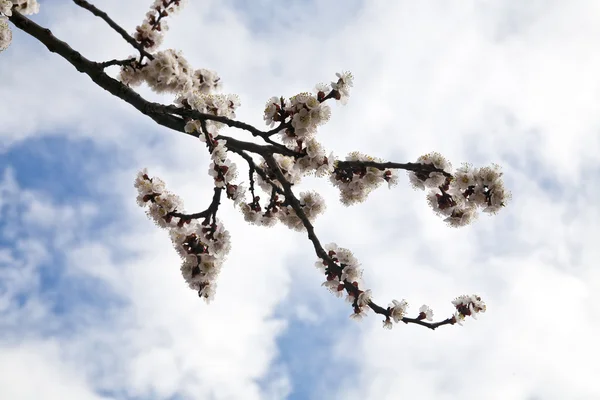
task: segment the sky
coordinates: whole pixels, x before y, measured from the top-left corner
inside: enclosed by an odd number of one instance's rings
[[[414,315],[422,303],[432,307],[435,321],[453,314],[452,299],[463,294],[479,294],[488,310],[477,319],[432,331],[416,325],[395,325],[391,331],[382,328],[382,318],[372,313],[359,323],[349,319],[351,307],[322,288],[314,251],[306,236],[280,225],[270,228],[250,226],[230,203],[223,202],[218,213],[232,237],[232,249],[219,277],[216,299],[207,306],[180,278],[179,261],[166,232],[155,227],[136,204],[133,181],[138,170],[147,168],[184,199],[188,211],[202,211],[213,197],[208,154],[200,141],[160,126],[100,88],[65,61],[13,26],[12,46],[0,54],[0,314],[0,399],[205,399],[599,399],[600,273],[598,269],[600,229],[600,112],[600,3],[594,0],[336,1],[188,1],[181,13],[170,18],[163,48],[179,49],[194,67],[216,70],[224,81],[223,92],[239,94],[238,119],[264,129],[263,106],[271,96],[290,96],[335,79],[335,73],[350,70],[356,78],[348,105],[332,105],[332,118],[317,134],[324,147],[340,158],[356,150],[391,161],[409,162],[430,151],[439,151],[458,168],[463,161],[478,166],[501,164],[505,183],[514,198],[495,216],[482,215],[468,227],[451,229],[428,208],[424,192],[414,191],[402,171],[398,187],[376,189],[364,203],[345,208],[328,180],[306,179],[297,191],[314,188],[326,198],[327,211],[314,222],[320,241],[352,249],[364,269],[364,280],[379,305],[406,298]],[[135,51],[99,19],[66,0],[41,0],[40,13],[31,17],[93,61],[130,57]],[[94,2],[130,33],[144,19],[150,0],[98,0]],[[138,91],[147,99],[168,103],[174,100],[141,87]],[[251,141],[243,131],[227,130],[224,134]],[[243,172],[244,162],[232,156]]]

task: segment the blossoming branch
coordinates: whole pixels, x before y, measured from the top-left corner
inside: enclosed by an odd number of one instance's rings
[[[410,163],[391,162],[355,151],[341,159],[324,148],[318,139],[319,128],[328,122],[332,116],[331,103],[347,104],[354,79],[350,72],[339,72],[329,84],[319,83],[312,90],[289,96],[274,96],[266,101],[263,117],[268,130],[262,130],[236,119],[236,109],[242,105],[237,95],[221,93],[221,79],[215,71],[194,67],[175,49],[159,50],[168,27],[167,18],[179,12],[185,3],[181,0],[155,0],[143,20],[130,35],[104,12],[85,0],[72,0],[76,4],[102,19],[138,52],[125,58],[98,62],[89,60],[50,32],[23,15],[38,13],[39,6],[36,0],[0,0],[0,52],[10,45],[12,34],[7,21],[33,37],[87,75],[99,86],[125,101],[164,127],[198,138],[208,152],[211,160],[207,171],[214,181],[213,195],[206,209],[200,212],[186,213],[182,199],[167,190],[164,182],[143,169],[135,179],[138,203],[158,226],[168,230],[174,247],[182,259],[180,270],[186,284],[208,302],[215,296],[218,276],[231,246],[229,233],[217,215],[221,199],[226,198],[238,208],[244,220],[252,224],[269,227],[280,223],[291,229],[306,232],[318,258],[315,264],[325,279],[322,285],[338,297],[344,297],[352,307],[351,319],[361,319],[370,310],[382,316],[384,328],[392,328],[394,323],[412,323],[434,329],[442,325],[462,323],[467,316],[475,317],[487,309],[479,295],[462,295],[451,301],[455,311],[444,319],[433,323],[433,309],[423,304],[414,317],[409,317],[407,300],[392,300],[387,308],[374,303],[372,291],[364,287],[362,266],[350,250],[333,243],[322,246],[312,224],[325,210],[325,199],[314,190],[295,194],[292,188],[308,175],[327,179],[339,190],[341,203],[348,206],[366,201],[371,192],[386,182],[390,188],[399,183],[398,170],[405,170],[412,188],[427,191],[426,202],[449,226],[457,228],[467,225],[476,219],[480,211],[493,215],[505,206],[511,196],[504,186],[500,167],[496,164],[478,168],[466,163],[454,170],[450,162],[437,152],[427,154]],[[167,105],[149,102],[132,89],[143,84],[158,92],[173,95],[173,104]],[[235,128],[262,139],[263,145],[232,138],[223,133],[226,128]],[[248,177],[248,185],[239,181],[240,168],[228,158],[231,152],[241,156],[247,164],[243,175]],[[104,70],[116,66],[120,68],[117,80]]]

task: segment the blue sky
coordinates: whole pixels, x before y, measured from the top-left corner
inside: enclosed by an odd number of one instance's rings
[[[341,157],[354,150],[398,162],[412,161],[430,151],[439,151],[458,167],[464,160],[478,166],[500,163],[514,200],[496,216],[481,215],[472,225],[458,230],[448,228],[427,206],[424,193],[413,191],[402,172],[398,187],[373,191],[366,203],[347,208],[337,203],[338,192],[326,181],[308,178],[299,189],[314,188],[326,198],[328,209],[314,224],[321,241],[350,248],[363,265],[365,282],[380,305],[405,298],[414,312],[425,302],[440,320],[452,313],[451,299],[462,294],[479,293],[489,306],[486,314],[461,326],[443,327],[433,332],[417,326],[398,325],[388,332],[373,313],[359,324],[347,319],[352,309],[320,286],[322,279],[313,265],[316,258],[304,235],[279,226],[271,228],[248,226],[229,202],[218,211],[234,243],[220,277],[215,301],[208,306],[180,279],[178,258],[165,231],[158,230],[135,203],[133,179],[141,167],[163,178],[191,212],[203,210],[212,195],[209,161],[202,143],[162,128],[102,90],[35,41],[13,27],[13,42],[0,59],[0,178],[0,399],[33,399],[43,392],[46,399],[394,399],[398,397],[432,399],[599,399],[596,381],[600,326],[598,253],[600,118],[600,54],[600,11],[595,1],[469,1],[293,2],[285,8],[270,0],[248,7],[248,2],[192,1],[172,20],[163,47],[180,49],[193,66],[215,69],[223,79],[225,93],[237,93],[243,102],[237,117],[261,128],[264,102],[273,95],[289,96],[335,78],[335,73],[351,69],[356,81],[348,106],[333,105],[332,120],[318,132],[324,147]],[[88,57],[98,61],[133,54],[127,44],[96,18],[67,1],[41,3],[41,13],[32,17]],[[107,0],[95,3],[130,31],[142,20],[150,2]],[[143,97],[167,103],[173,100],[141,87]],[[245,138],[243,132],[227,131],[234,137]]]

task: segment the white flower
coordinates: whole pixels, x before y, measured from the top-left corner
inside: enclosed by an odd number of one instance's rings
[[[388,188],[390,188],[397,185],[399,180],[398,176],[397,171],[393,170],[386,170],[384,173],[384,178],[387,182],[388,184]]]
[[[346,265],[342,271],[341,278],[340,278],[342,281],[345,280],[351,283],[352,283],[361,279],[362,271],[358,269],[359,268],[353,265]]]
[[[265,105],[264,114],[263,118],[268,126],[271,127],[276,123],[275,119],[274,119],[278,112],[280,108],[280,98],[276,97],[272,97]]]
[[[162,32],[152,28],[154,27],[148,21],[144,21],[142,24],[136,27],[136,31],[133,36],[135,40],[144,45],[144,46],[148,51],[152,52],[156,50],[162,44],[163,36]]]
[[[7,22],[6,18],[2,17],[0,17],[0,52],[4,51],[6,49],[10,46],[12,39],[12,32]]]
[[[477,213],[475,209],[471,208],[461,208],[455,207],[450,215],[444,221],[448,223],[452,227],[461,227],[467,225],[477,218]]]
[[[424,318],[429,321],[432,321],[433,315],[433,311],[426,305],[422,305],[419,309],[419,313],[424,315]]]
[[[404,299],[400,302],[396,300],[392,300],[392,303],[390,304],[389,305],[391,317],[396,323],[402,320],[406,313],[406,309],[408,308],[408,304]]]
[[[458,325],[460,325],[462,326],[465,319],[465,316],[458,312],[455,312],[453,315],[454,319]]]
[[[446,178],[442,172],[432,172],[424,177],[422,174],[418,174],[412,171],[407,171],[412,186],[416,189],[436,188],[444,184]],[[432,152],[419,157],[416,162],[425,165],[432,165],[436,168],[441,169],[447,173],[451,173],[452,169],[452,166],[440,153]]]
[[[256,224],[259,219],[260,219],[261,215],[260,211],[256,211],[252,209],[252,208],[249,204],[243,203],[239,206],[244,216],[244,221]]]
[[[198,292],[199,296],[203,298],[207,302],[205,303],[210,303],[214,298],[215,293],[216,283],[210,283],[212,284],[207,284]]]
[[[353,85],[353,75],[347,71],[342,73],[335,73],[339,80],[336,82],[332,82],[331,85],[332,89],[338,91],[340,96],[339,100],[343,105],[347,104],[349,96],[349,90]]]
[[[205,69],[197,69],[192,75],[193,89],[201,93],[210,94],[220,89],[221,83],[220,78],[216,72]]]
[[[368,306],[372,298],[372,293],[370,289],[367,289],[359,294],[357,301],[358,306]]]
[[[350,318],[356,321],[360,321],[361,320],[365,317],[367,316],[367,314],[366,310],[368,310],[368,308],[360,308],[357,313],[356,311],[350,315]]]
[[[326,280],[320,285],[328,289],[333,293],[335,293],[339,291],[337,289],[340,283],[339,280],[335,279],[330,279],[332,280]]]
[[[391,320],[386,318],[387,319],[383,321],[383,328],[391,330],[393,328],[393,324],[392,324]]]
[[[145,68],[143,68],[144,77],[147,83],[155,92],[160,93],[166,92],[177,93],[190,90],[192,86],[192,71],[190,65],[183,57],[181,52],[170,49],[156,53],[153,60],[149,62]]]
[[[499,180],[502,175],[500,171],[501,167],[497,164],[492,164],[492,167],[483,167],[478,170],[475,174],[478,183],[484,186],[490,186],[494,184]]]
[[[325,273],[327,265],[325,264],[324,264],[323,260],[319,259],[319,260],[315,262],[315,267],[321,271],[323,273]]]
[[[486,206],[483,210],[483,212],[494,214],[507,204],[506,203],[512,198],[511,193],[506,191],[503,185],[502,181],[499,180],[489,186],[490,198],[490,204],[486,204]]]
[[[454,179],[451,183],[461,190],[465,191],[468,187],[476,185],[476,181],[474,173],[470,164],[465,163],[463,166],[457,169],[454,174]]]
[[[12,10],[11,10],[13,6],[13,2],[9,0],[0,0],[0,13],[4,14],[6,16],[11,16],[12,14]]]
[[[292,121],[292,125],[295,129],[297,135],[305,129],[311,123],[309,109],[303,108],[293,116]]]
[[[39,5],[37,0],[12,0],[13,6],[13,10],[17,11],[24,15],[37,14],[39,11]]]
[[[216,162],[224,162],[225,159],[226,161],[227,156],[226,151],[227,153],[226,141],[221,139],[217,140],[215,140],[216,145],[213,150],[211,154],[211,158]]]
[[[241,184],[237,184],[239,185],[231,185],[228,187],[228,193],[227,193],[229,198],[234,201],[234,205],[236,206],[246,201],[246,197],[245,197],[247,189],[245,185]],[[231,191],[229,188],[232,188]]]
[[[325,94],[330,90],[330,86],[324,83],[319,83],[315,85],[315,89],[314,90],[317,95],[320,91],[321,92]]]
[[[484,313],[487,307],[480,297],[476,295],[461,295],[451,302],[457,310],[457,314],[461,316],[464,321],[464,316],[471,316],[475,318],[476,313]]]

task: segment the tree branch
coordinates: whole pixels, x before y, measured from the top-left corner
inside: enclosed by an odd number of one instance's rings
[[[286,199],[302,222],[307,232],[309,240],[313,243],[313,246],[318,257],[325,261],[330,268],[340,274],[342,268],[333,261],[322,246],[316,234],[313,226],[302,209],[302,207],[293,192],[290,184],[285,178],[276,161],[272,155],[264,155],[265,160],[270,168],[275,174],[284,189]],[[409,318],[405,317],[401,320],[406,323],[414,323],[428,328],[433,330],[440,326],[454,323],[454,319],[450,318],[436,323],[429,323],[417,318]],[[382,307],[370,300],[369,306],[375,313],[385,316],[387,320],[391,315],[390,309]],[[343,283],[347,292],[353,295],[356,300],[361,292],[359,288],[345,279]]]
[[[186,122],[192,119],[201,121],[205,132],[207,120],[219,122],[233,128],[242,129],[262,138],[270,144],[264,145],[241,141],[224,135],[218,135],[215,139],[225,139],[227,148],[243,157],[248,163],[250,168],[251,190],[253,191],[253,172],[255,171],[273,187],[272,202],[276,193],[284,192],[286,203],[290,205],[303,225],[318,257],[328,266],[330,273],[341,277],[345,264],[338,265],[322,246],[316,234],[313,226],[304,212],[302,206],[292,190],[292,184],[287,181],[274,156],[275,153],[290,156],[301,156],[303,155],[271,140],[270,136],[289,125],[282,122],[278,127],[266,132],[260,130],[246,123],[215,115],[202,113],[191,109],[149,102],[132,89],[106,74],[103,69],[111,65],[122,65],[125,61],[113,60],[100,63],[89,60],[64,42],[55,37],[49,29],[44,28],[14,10],[9,20],[18,28],[39,40],[48,50],[61,56],[80,72],[89,76],[93,82],[115,96],[120,98],[151,118],[157,123],[170,129],[197,137],[199,133],[195,132],[189,133],[185,132]],[[453,176],[431,165],[415,163],[404,163],[360,161],[338,161],[335,168],[339,170],[373,167],[380,170],[389,169],[402,169],[421,173],[440,172],[449,177]],[[84,0],[72,0],[78,5],[88,10],[104,20],[143,55],[152,60],[152,55],[146,52],[141,44],[130,36],[103,12]],[[180,218],[183,222],[198,218],[205,218],[205,223],[213,217],[213,225],[216,224],[216,212],[220,203],[222,188],[215,187],[212,202],[206,210],[196,214],[170,213],[166,216]],[[424,315],[417,318],[402,318],[403,322],[416,324],[432,329],[444,325],[457,323],[454,317],[439,322],[431,323],[423,321]],[[261,155],[281,185],[282,190],[270,179],[265,171],[255,165],[254,161],[246,151]],[[343,288],[356,299],[362,292],[354,282],[342,280]],[[375,313],[385,316],[387,321],[391,316],[391,309],[382,307],[369,300],[368,305]],[[339,98],[339,93],[333,91],[319,99],[321,102],[331,98]]]
[[[65,42],[55,37],[50,30],[39,25],[16,11],[13,11],[10,21],[17,27],[37,39],[48,48],[50,52],[58,54],[66,60],[80,72],[89,76],[96,84],[115,96],[130,104],[143,114],[149,116],[158,124],[179,132],[198,137],[198,133],[194,132],[190,133],[185,132],[185,116],[193,119],[217,121],[232,127],[262,134],[262,132],[248,124],[221,116],[201,113],[195,110],[187,110],[180,108],[147,101],[136,92],[122,83],[106,74],[103,70],[102,64],[87,59]],[[237,140],[220,134],[217,138],[226,140],[228,148],[239,151],[245,150],[260,154],[269,153],[278,153],[292,156],[298,154],[284,146],[276,147],[271,145],[263,146],[254,143]]]

